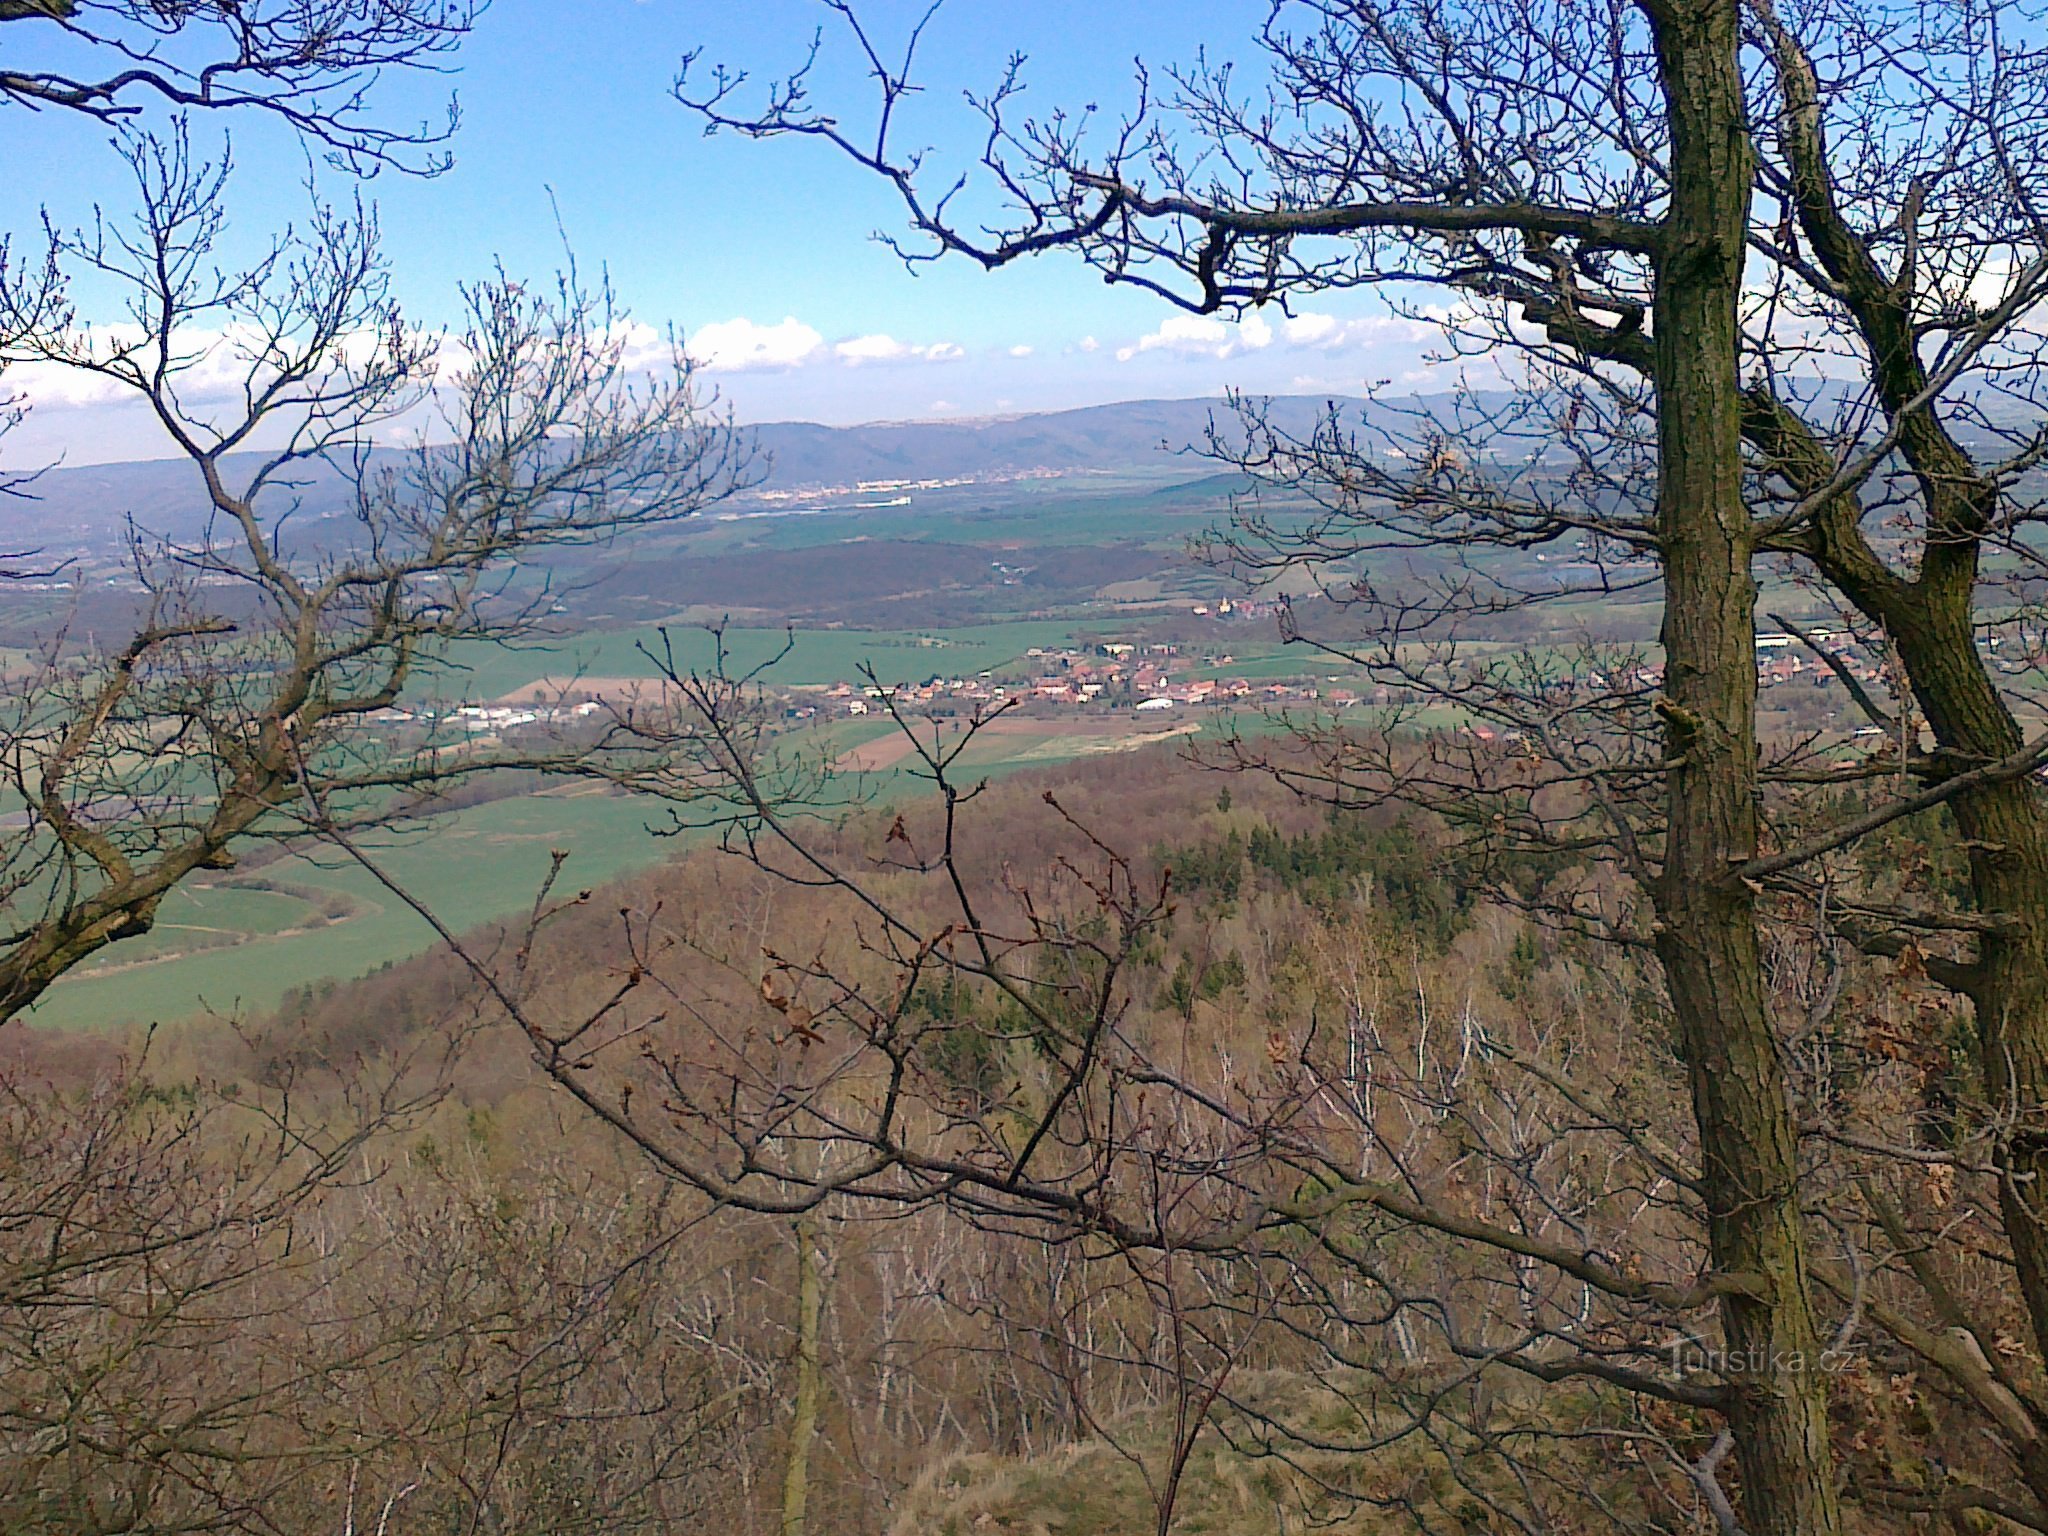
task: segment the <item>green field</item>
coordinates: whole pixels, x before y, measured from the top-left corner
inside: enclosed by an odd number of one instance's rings
[[[177,1020],[202,1011],[264,1013],[290,989],[355,977],[418,953],[434,941],[431,928],[365,871],[330,851],[193,883],[169,897],[152,933],[116,945],[52,989],[32,1014],[40,1022],[74,1029]],[[972,546],[991,555],[1012,549],[1137,544],[1162,553],[1162,569],[1115,596],[1153,598],[1171,589],[1187,537],[1227,515],[1229,484],[1193,463],[1141,474],[949,489],[851,521],[843,514],[704,520],[631,552],[635,561],[810,549],[860,537]],[[375,851],[379,862],[457,933],[512,916],[527,907],[556,847],[571,850],[565,878],[576,888],[597,885],[670,858],[682,845],[649,832],[669,821],[660,805],[597,792],[557,790],[449,813]],[[1069,617],[908,629],[862,629],[813,624],[794,633],[759,625],[725,632],[728,672],[760,675],[783,688],[860,682],[864,665],[884,684],[1034,671],[1026,652],[1117,635],[1148,619],[1095,601],[1085,560],[1050,587],[992,593],[986,612],[1066,613]],[[417,678],[412,700],[493,701],[543,680],[658,678],[664,655],[678,672],[708,672],[716,660],[716,641],[698,624],[588,630],[512,648],[477,646]],[[1158,718],[1106,724],[1078,718],[1063,731],[994,731],[973,743],[954,768],[960,781],[1038,769],[1101,753],[1141,749],[1169,731],[1219,732],[1234,718],[1227,711],[1183,710]],[[1182,675],[1253,678],[1310,677],[1362,685],[1366,672],[1249,626],[1214,636],[1236,659]],[[824,720],[792,741],[808,753],[831,760],[893,729],[884,717]],[[924,792],[913,760],[898,760],[849,782],[845,793],[898,800]],[[644,596],[632,615],[659,613],[675,597]],[[1247,732],[1271,728],[1254,712],[1234,716]],[[1267,509],[1283,520],[1300,510],[1282,498]],[[814,593],[792,596],[790,612],[802,612]],[[20,664],[20,656],[0,651],[0,668]],[[0,790],[0,815],[14,810]]]
[[[335,854],[268,863],[245,880],[229,876],[175,892],[153,933],[117,945],[51,990],[32,1012],[37,1022],[64,1027],[105,1027],[179,1019],[203,1012],[263,1012],[290,988],[359,975],[422,950],[434,940],[431,928],[365,871]],[[669,824],[661,806],[600,793],[556,791],[469,808],[377,849],[379,863],[458,932],[514,914],[529,904],[554,847],[572,850],[565,877],[580,887],[601,883],[670,857],[679,843],[651,835],[649,827]],[[932,634],[826,630],[801,633],[772,673],[783,684],[854,679],[863,660],[891,683],[1000,668],[1021,658],[1028,647],[1065,643],[1070,625],[1019,622]],[[486,652],[475,669],[449,677],[443,692],[490,699],[544,677],[656,675],[644,647],[659,649],[660,634],[651,629],[578,636],[557,646]],[[835,721],[806,736],[805,744],[831,757],[889,730],[886,720]],[[748,670],[779,654],[786,642],[781,630],[740,630],[726,636],[734,670]],[[670,630],[677,666],[704,669],[714,660],[713,640],[700,628]]]
[[[331,850],[266,863],[247,877],[212,878],[174,893],[155,932],[111,947],[91,965],[61,980],[29,1014],[39,1024],[68,1028],[92,1028],[175,1021],[204,1013],[261,1013],[274,1007],[288,989],[355,977],[426,950],[435,940],[430,926],[359,866]],[[551,849],[570,849],[563,889],[585,889],[648,867],[681,852],[688,839],[653,835],[671,822],[661,804],[578,787],[498,801],[453,813],[368,851],[387,872],[457,933],[525,911],[547,871]],[[1101,737],[1080,731],[1039,737],[992,737],[976,742],[955,773],[962,782],[1048,766],[1106,749]],[[837,720],[795,739],[801,749],[831,757],[888,732],[888,721]],[[876,801],[918,794],[925,788],[908,765],[846,780],[845,793]],[[1160,730],[1200,722],[1206,733],[1223,729],[1226,715],[1192,711],[1185,719],[1161,722]]]
[[[111,947],[97,967],[61,980],[33,1010],[35,1022],[66,1027],[94,1027],[173,1020],[204,1012],[262,1011],[274,1006],[287,989],[331,978],[351,978],[421,951],[434,941],[428,925],[359,867],[325,853],[314,859],[296,857],[265,865],[253,878],[346,901],[348,915],[309,929],[298,926],[316,911],[301,899],[221,881],[183,892],[165,910],[167,929]],[[545,793],[487,804],[452,814],[418,834],[374,850],[378,862],[458,933],[525,909],[546,873],[552,848],[572,850],[563,878],[571,890],[595,885],[664,859],[678,850],[677,840],[652,837],[647,828],[667,823],[659,805],[586,791]],[[243,927],[243,943],[182,952],[192,925]]]
[[[153,931],[106,951],[80,969],[82,974],[107,973],[114,969],[233,946],[255,936],[269,936],[328,923],[327,908],[330,904],[340,913],[345,896],[325,891],[271,890],[225,880],[193,881],[169,894]]]
[[[1335,658],[1303,646],[1285,647],[1263,643],[1232,648],[1230,663],[1191,667],[1185,675],[1190,678],[1236,679],[1259,680],[1305,678],[1324,680],[1329,674],[1348,674],[1345,680],[1354,686],[1366,673],[1357,664]]]
[[[290,989],[358,976],[421,951],[434,942],[430,927],[363,869],[332,852],[277,861],[246,875],[210,879],[173,894],[152,934],[121,943],[56,986],[32,1012],[38,1022],[68,1028],[112,1027],[218,1013],[265,1013]],[[651,835],[669,820],[660,805],[584,789],[525,796],[454,812],[376,850],[378,862],[457,933],[512,916],[529,905],[555,847],[572,851],[565,878],[576,888],[596,885],[659,862],[678,851],[679,842]],[[1029,648],[1061,646],[1102,627],[1050,619],[921,632],[841,629],[734,629],[725,634],[729,670],[741,674],[775,660],[765,677],[785,686],[857,680],[864,663],[886,684],[1023,669]],[[655,677],[659,668],[649,652],[672,655],[677,670],[707,670],[715,659],[715,640],[701,628],[677,625],[663,632],[655,627],[581,634],[556,643],[484,650],[421,691],[445,698],[494,699],[542,679]],[[990,735],[974,743],[955,769],[960,780],[1003,775],[1142,744],[1076,722],[1071,733]],[[1259,677],[1348,670],[1339,663],[1246,635],[1228,666],[1204,669],[1212,675]],[[805,750],[830,759],[891,730],[889,721],[873,718],[824,722],[795,740]],[[922,792],[913,763],[900,763],[862,777],[847,791],[884,799]],[[1195,725],[1213,736],[1232,716],[1204,709],[1158,720],[1159,731]],[[1244,728],[1264,728],[1256,714],[1239,714]]]
[[[913,631],[811,630],[797,632],[792,641],[782,629],[734,629],[725,634],[729,671],[747,672],[788,651],[766,675],[783,686],[858,681],[861,664],[870,664],[884,683],[920,682],[934,675],[969,676],[1018,662],[1030,647],[1065,645],[1077,627],[1062,621],[1027,621],[921,633]],[[660,672],[650,654],[671,655],[678,671],[707,671],[715,661],[716,643],[702,627],[676,626],[667,630],[667,652],[659,628],[649,627],[580,635],[550,644],[490,650],[461,658],[466,664],[441,673],[436,689],[445,696],[490,700],[544,678],[655,677]]]

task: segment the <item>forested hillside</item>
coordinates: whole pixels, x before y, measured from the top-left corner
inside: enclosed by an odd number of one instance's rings
[[[699,849],[625,885],[549,896],[543,921],[464,941],[531,1028],[445,952],[289,1002],[278,1016],[133,1040],[15,1034],[6,1066],[8,1159],[21,1176],[5,1233],[0,1422],[28,1448],[0,1493],[10,1530],[67,1532],[98,1510],[164,1530],[247,1520],[306,1530],[389,1517],[388,1530],[778,1531],[791,1457],[807,1461],[810,1518],[837,1532],[1147,1529],[1167,1499],[1185,1530],[1513,1529],[1530,1500],[1559,1531],[1681,1529],[1690,1495],[1645,1446],[1697,1447],[1710,1432],[1682,1406],[1651,1415],[1591,1381],[1564,1395],[1485,1382],[1469,1366],[1551,1308],[1584,1306],[1521,1267],[1358,1215],[1218,1250],[1231,1190],[1300,1199],[1302,1137],[1379,1167],[1468,1222],[1507,1223],[1547,1249],[1581,1231],[1646,1274],[1695,1263],[1680,1192],[1631,1162],[1681,1156],[1682,1072],[1655,1028],[1655,988],[1639,966],[1474,897],[1485,871],[1439,825],[1390,810],[1332,815],[1259,777],[1206,770],[1165,748],[1005,782],[963,807],[952,863],[991,933],[1053,933],[1022,1009],[943,961],[950,884],[916,872],[944,846],[942,813],[924,800],[870,807],[818,831],[817,854],[864,871],[861,890],[929,923],[927,961],[895,951],[854,889],[790,884],[735,853]],[[756,1157],[824,1168],[847,1155],[887,1081],[861,1062],[883,1030],[911,1134],[976,1167],[1050,1112],[1047,1164],[1128,1187],[1129,1213],[1187,1225],[1185,1253],[943,1187],[779,1217],[723,1206],[677,1173],[700,1157],[740,1179]],[[1944,1043],[1955,1023],[1924,984],[1855,968],[1810,1067],[1838,1122],[1892,1135],[1975,1094]],[[1972,1458],[1972,1433],[1892,1350],[1860,1345],[1838,1363],[1847,1454],[1880,1457],[1905,1434]],[[1112,1079],[1057,1109],[1067,1046],[1042,1030],[1113,994]],[[1984,1191],[1950,1167],[1906,1168],[1901,1223],[1965,1224]],[[1121,891],[1151,912],[1105,995],[1098,949]],[[535,1047],[569,1052],[573,1098],[536,1065]],[[644,1148],[599,1122],[575,1096],[648,1137]],[[802,1266],[815,1266],[816,1325],[803,1316]],[[792,1405],[809,1400],[816,1424],[793,1440]],[[1598,1479],[1600,1509],[1574,1504],[1580,1480]],[[893,998],[887,1027],[853,998]],[[1254,1140],[1215,1139],[1240,1114]],[[1853,1161],[1816,1179],[1869,1180]]]

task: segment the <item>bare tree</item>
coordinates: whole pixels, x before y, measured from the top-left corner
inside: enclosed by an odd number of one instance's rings
[[[69,111],[112,123],[130,121],[152,107],[185,110],[241,109],[274,116],[326,150],[337,165],[358,174],[388,166],[431,172],[447,165],[444,147],[458,121],[452,102],[440,123],[390,124],[372,111],[371,89],[384,72],[436,70],[469,33],[483,7],[474,0],[147,0],[4,0],[0,19],[0,104],[30,111]]]
[[[1698,1300],[1714,1299],[1733,1351],[1808,1363],[1821,1353],[1798,1196],[1798,1136],[1765,999],[1752,886],[1736,875],[1759,851],[1752,617],[1757,536],[1744,498],[1740,428],[1740,316],[1755,164],[1739,0],[1646,0],[1642,5],[1275,5],[1263,35],[1278,66],[1272,94],[1242,99],[1230,73],[1203,68],[1170,74],[1172,128],[1155,121],[1149,99],[1096,152],[1087,113],[1012,124],[1017,66],[982,103],[990,125],[983,161],[1015,212],[988,236],[962,233],[947,195],[927,191],[896,130],[916,39],[900,64],[872,48],[848,5],[837,5],[882,85],[882,109],[871,137],[810,106],[803,71],[770,91],[765,109],[735,112],[730,75],[678,93],[710,125],[764,137],[793,133],[825,139],[894,183],[930,253],[961,252],[994,267],[1051,249],[1073,249],[1106,274],[1203,312],[1275,301],[1338,284],[1409,282],[1464,292],[1495,269],[1554,271],[1565,290],[1567,331],[1601,315],[1638,342],[1654,400],[1655,491],[1632,536],[1660,552],[1665,593],[1663,836],[1650,877],[1657,936],[1700,1129],[1713,1244]],[[1750,1531],[1825,1532],[1841,1526],[1819,1375],[1804,1369],[1737,1387],[1728,1400]],[[1540,510],[1513,498],[1491,516],[1481,507],[1467,538],[1486,543],[1557,537]]]
[[[2023,7],[1653,0],[1599,5],[1275,2],[1257,38],[1268,70],[1256,78],[1207,62],[1142,78],[1138,107],[1106,130],[1092,112],[1021,116],[1021,60],[976,105],[988,124],[979,165],[994,203],[906,146],[918,33],[892,54],[837,0],[829,4],[881,94],[867,125],[812,102],[808,64],[741,107],[745,76],[686,67],[677,94],[711,129],[822,140],[894,185],[908,214],[907,260],[960,256],[990,267],[1056,251],[1196,312],[1229,312],[1357,286],[1448,297],[1447,339],[1485,374],[1451,403],[1289,438],[1253,412],[1222,454],[1319,502],[1308,522],[1249,516],[1216,550],[1249,573],[1322,570],[1366,632],[1294,633],[1377,663],[1389,685],[1505,726],[1514,751],[1431,750],[1422,764],[1337,744],[1313,776],[1344,799],[1400,793],[1458,809],[1480,843],[1619,872],[1543,893],[1554,919],[1655,953],[1673,1013],[1698,1136],[1707,1261],[1687,1303],[1712,1298],[1732,1357],[1805,1364],[1731,1379],[1724,1396],[1746,1530],[1831,1531],[1842,1523],[1821,1358],[1829,1288],[1801,1191],[1804,1140],[1839,1129],[1787,1070],[1787,1044],[1827,1027],[1828,1006],[1773,1016],[1760,920],[1789,908],[1835,941],[1912,958],[1972,1005],[1982,1137],[2036,1362],[2047,1344],[2037,1118],[2048,1095],[2040,740],[1978,640],[1982,623],[2015,615],[1984,592],[1988,571],[2032,571],[2039,445],[2037,309],[2044,275],[2036,149],[2048,66]],[[1758,564],[1783,557],[1808,574],[1895,647],[1917,719],[1846,690],[1900,746],[1889,764],[1793,745],[1760,766],[1753,639]],[[1657,655],[1465,662],[1454,644],[1461,629],[1654,579],[1664,600]],[[2048,1494],[2037,1460],[2043,1420],[1943,1341],[1900,1321],[1893,1334],[1994,1419],[2035,1502],[2029,1515],[1957,1471],[1915,1490],[1856,1488],[1911,1509],[1987,1508],[2037,1525]],[[1960,911],[1842,860],[1886,828],[1946,807],[1961,827],[1971,895]],[[1516,568],[1514,551],[1573,544],[1594,575],[1570,591]],[[1913,1282],[1983,1353],[1984,1320],[1957,1310],[1939,1243]],[[1855,783],[1873,786],[1845,817],[1797,794],[1759,816],[1771,784]]]
[[[474,1036],[459,1024],[378,1057],[332,1060],[302,1031],[211,1042],[222,1071],[193,1070],[191,1042],[153,1042],[135,1053],[45,1046],[14,1035],[0,1079],[0,1147],[8,1172],[0,1209],[0,1509],[11,1532],[278,1532],[371,1527],[361,1512],[403,1506],[391,1529],[665,1530],[720,1497],[722,1449],[753,1402],[712,1367],[710,1354],[669,1325],[669,1307],[702,1279],[646,1173],[605,1158],[581,1165],[567,1147],[491,1147],[475,1113],[449,1114],[449,1069]]]
[[[38,327],[24,297],[0,295],[19,335],[12,353],[92,373],[139,398],[192,467],[200,514],[186,528],[132,531],[129,556],[136,611],[132,636],[105,656],[72,635],[55,636],[35,674],[8,689],[4,759],[22,810],[1,854],[9,919],[0,966],[0,1011],[14,1015],[72,966],[120,937],[148,930],[165,895],[196,870],[232,868],[240,839],[304,833],[309,796],[359,826],[390,818],[451,781],[497,768],[569,766],[605,749],[603,740],[474,749],[445,722],[390,712],[403,695],[471,647],[529,635],[552,601],[543,576],[516,577],[520,563],[689,516],[744,483],[747,455],[722,417],[706,409],[680,351],[640,360],[609,294],[570,275],[542,288],[499,275],[466,291],[463,328],[449,337],[410,328],[388,290],[373,213],[325,206],[248,268],[215,268],[227,168],[194,159],[182,136],[130,143],[143,214],[133,231],[99,226],[61,241],[60,256],[130,294],[125,325]],[[292,521],[303,495],[338,496],[346,517]],[[410,431],[414,447],[381,450],[378,436]]]
[[[279,1349],[281,1324],[308,1323],[304,1302],[320,1291],[319,1211],[370,1171],[381,1138],[415,1128],[441,1096],[433,1061],[404,1061],[395,1071],[279,1072],[271,1089],[240,1095],[167,1071],[147,1052],[86,1073],[11,1060],[0,1080],[0,1140],[9,1173],[0,1206],[0,1348],[7,1384],[0,1394],[0,1505],[10,1529],[129,1531],[244,1529],[260,1525],[263,1506],[307,1470],[309,1446],[292,1444],[291,1413],[354,1372],[384,1368],[407,1330],[367,1326],[340,1340],[305,1325],[289,1351]],[[343,1443],[321,1446],[319,1455],[349,1452]]]
[[[1084,817],[1056,790],[1040,821],[995,836],[974,826],[984,789],[957,775],[960,744],[906,715],[932,801],[836,824],[754,789],[784,782],[753,740],[755,711],[726,684],[684,677],[703,763],[727,762],[730,848],[803,901],[767,936],[734,932],[723,906],[627,905],[609,946],[594,944],[595,914],[574,918],[573,956],[549,953],[545,931],[589,904],[544,902],[513,945],[453,944],[487,1002],[523,1028],[544,1071],[667,1176],[725,1208],[792,1217],[844,1200],[882,1216],[938,1205],[999,1243],[1134,1280],[1149,1302],[1040,1326],[1049,1380],[1074,1382],[1081,1422],[1105,1432],[1155,1484],[1161,1520],[1200,1435],[1276,1460],[1309,1513],[1370,1504],[1442,1530],[1477,1511],[1517,1529],[1748,1528],[1731,1423],[1739,1397],[1800,1373],[1833,1385],[1829,1429],[1856,1525],[1986,1514],[2040,1529],[2030,1493],[2036,1370],[1996,1222],[1995,1118],[1981,1105],[1951,1105],[1952,1139],[1925,1137],[1955,1011],[1934,983],[1849,958],[1828,932],[1771,926],[1767,973],[1794,1105],[1819,1341],[1810,1359],[1739,1354],[1714,1323],[1713,1212],[1680,1049],[1650,956],[1561,932],[1555,959],[1519,984],[1430,955],[1366,879],[1347,902],[1304,922],[1298,895],[1263,895],[1247,924],[1287,961],[1235,1009],[1191,1023],[1170,977],[1212,941],[1200,848],[1122,856],[1098,827],[1123,824],[1113,796]],[[1104,1416],[1094,1394],[1164,1414],[1162,1425]],[[1014,1291],[979,1302],[1028,1335]]]
[[[72,112],[111,126],[136,184],[140,215],[0,244],[0,361],[78,370],[136,401],[190,468],[190,497],[158,526],[130,525],[124,581],[48,634],[0,692],[7,807],[0,833],[0,1017],[13,1021],[68,968],[154,923],[163,899],[195,872],[230,870],[252,842],[409,823],[450,786],[500,769],[578,768],[642,749],[598,724],[569,739],[476,742],[415,701],[484,647],[534,634],[552,606],[548,558],[692,514],[748,479],[748,455],[673,347],[648,355],[602,282],[523,283],[499,271],[467,290],[453,331],[417,328],[393,300],[374,213],[347,182],[249,262],[225,264],[230,170],[192,151],[186,125],[215,109],[282,122],[345,176],[442,170],[456,114],[410,126],[374,109],[380,77],[441,68],[483,6],[442,0],[0,0],[0,92],[21,147],[30,113]],[[0,1350],[8,1364],[0,1402],[0,1507],[9,1530],[122,1532],[433,1529],[670,1530],[721,1495],[712,1463],[746,1395],[713,1375],[666,1308],[689,1280],[662,1193],[539,1153],[502,1182],[469,1138],[449,1157],[419,1132],[441,1107],[460,1026],[414,1051],[369,1047],[322,1071],[318,1040],[247,1051],[218,1079],[92,1050],[85,1074],[38,1077],[39,1041],[15,1031],[0,1079]],[[73,310],[66,278],[127,298],[125,314]],[[32,468],[0,479],[0,490],[34,494]],[[0,427],[33,402],[8,395]]]

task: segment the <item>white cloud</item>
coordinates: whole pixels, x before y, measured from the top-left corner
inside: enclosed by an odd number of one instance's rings
[[[103,376],[56,364],[41,362],[9,364],[0,377],[0,385],[9,397],[21,400],[35,408],[47,411],[101,406],[136,397],[133,391]]]
[[[939,342],[921,346],[905,342],[886,334],[877,333],[853,338],[836,344],[832,350],[834,356],[847,365],[956,361],[965,356],[964,348],[950,342]]]
[[[794,368],[816,359],[825,345],[820,332],[790,316],[775,325],[762,325],[741,316],[731,320],[702,326],[687,338],[688,354],[709,370],[735,372]]]
[[[1424,322],[1393,316],[1381,316],[1344,319],[1324,313],[1306,312],[1285,318],[1282,324],[1282,335],[1289,346],[1325,352],[1333,352],[1374,346],[1412,344],[1432,339],[1439,334],[1436,328]]]
[[[1343,318],[1322,312],[1306,312],[1280,318],[1277,325],[1256,312],[1234,321],[1211,316],[1176,314],[1168,317],[1158,329],[1116,350],[1117,360],[1126,362],[1147,353],[1162,352],[1181,357],[1223,360],[1276,347],[1325,354],[1387,346],[1412,346],[1436,336],[1435,328],[1422,321],[1390,316]]]
[[[845,362],[856,365],[868,362],[890,362],[903,360],[909,357],[913,350],[909,345],[885,334],[872,334],[840,342],[833,349],[836,356]]]
[[[1285,318],[1282,328],[1283,334],[1291,346],[1328,346],[1343,331],[1343,323],[1333,316],[1316,313],[1306,313]]]
[[[189,420],[203,419],[208,408],[227,406],[221,425],[237,425],[253,385],[259,390],[277,377],[275,349],[265,329],[238,321],[220,328],[180,327],[170,337],[169,391]],[[35,360],[5,365],[4,392],[42,411],[88,410],[142,399],[141,392],[131,384],[93,370],[61,362]],[[63,340],[69,354],[102,363],[124,354],[145,374],[153,372],[160,350],[153,337],[131,324],[78,327]],[[365,328],[340,336],[323,363],[365,368],[387,352],[393,338],[383,331]],[[465,355],[459,343],[416,330],[406,333],[407,345],[436,347],[428,368],[443,378],[460,365]]]
[[[1084,353],[1092,353],[1098,350],[1101,344],[1095,336],[1089,335],[1083,337],[1076,345],[1076,349]]]
[[[916,345],[882,333],[859,335],[830,345],[816,328],[792,316],[768,325],[742,316],[701,326],[687,337],[684,350],[697,365],[712,374],[779,373],[824,368],[955,363],[969,356],[965,347],[949,340]],[[182,330],[173,339],[176,396],[192,420],[222,415],[216,429],[233,425],[249,379],[267,380],[274,370],[266,364],[263,333],[239,324],[223,328]],[[46,414],[100,411],[138,400],[135,389],[99,373],[58,363],[23,361],[0,367],[0,403],[16,402]],[[670,333],[642,321],[620,321],[600,339],[616,348],[621,368],[632,374],[664,372],[675,359]],[[103,359],[121,347],[139,347],[145,370],[155,352],[150,340],[132,325],[81,328],[71,340],[80,352]],[[447,385],[472,362],[459,337],[415,333],[408,339],[437,347],[429,369],[434,384]],[[342,338],[336,347],[337,360],[360,367],[390,341],[383,333],[366,331]]]
[[[177,397],[189,405],[233,398],[251,372],[251,349],[260,347],[260,336],[243,326],[229,329],[180,330],[169,344],[174,363],[174,386]],[[6,391],[45,411],[90,408],[140,398],[135,388],[97,372],[57,362],[29,361],[5,367]],[[79,355],[105,361],[124,349],[134,349],[138,367],[150,372],[158,349],[137,327],[128,324],[77,329],[68,336],[65,344]]]
[[[1182,356],[1227,359],[1247,351],[1262,350],[1271,345],[1275,335],[1270,324],[1259,314],[1252,314],[1235,323],[1209,316],[1177,314],[1168,317],[1157,330],[1116,351],[1117,360],[1126,362],[1142,354],[1160,350]]]
[[[1014,359],[1025,359],[1031,357],[1035,350],[1031,345],[1016,345],[1007,349],[1007,355]]]
[[[655,372],[669,367],[674,360],[672,339],[668,334],[652,325],[638,321],[628,321],[614,328],[609,337],[621,346],[621,366],[632,372]]]

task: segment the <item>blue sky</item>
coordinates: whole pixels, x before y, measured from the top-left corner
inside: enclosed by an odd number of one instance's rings
[[[562,261],[554,207],[582,265],[603,265],[638,320],[681,327],[743,417],[839,422],[1045,409],[1124,398],[1210,394],[1231,383],[1262,391],[1350,392],[1378,378],[1413,379],[1427,343],[1364,296],[1333,296],[1290,325],[1279,315],[1239,330],[1188,320],[1149,296],[1109,287],[1071,260],[1045,259],[993,275],[956,261],[911,274],[869,235],[898,221],[890,190],[818,144],[707,138],[668,93],[680,56],[691,46],[764,75],[798,62],[823,11],[805,0],[496,0],[447,80],[389,80],[380,96],[386,116],[431,116],[451,86],[464,105],[454,170],[428,182],[385,176],[373,184],[400,293],[424,322],[449,316],[457,284],[500,258],[513,273],[547,273]],[[1031,105],[1097,103],[1109,111],[1132,98],[1132,58],[1187,59],[1199,45],[1245,57],[1264,0],[949,0],[929,34],[914,133],[956,164],[976,141],[957,92],[992,81],[1010,49],[1027,52]],[[0,227],[21,231],[45,209],[62,224],[129,206],[123,175],[95,125],[49,117],[9,127],[13,144],[32,133],[39,154],[13,163],[0,194]],[[8,440],[8,460],[60,452],[70,463],[159,452],[135,412],[45,386],[29,427]],[[233,127],[237,174],[229,196],[236,238],[252,241],[305,205],[303,152],[275,126],[241,119]],[[858,115],[871,95],[830,34],[817,94]],[[898,38],[923,3],[867,0],[876,34]],[[81,308],[91,317],[106,298],[81,287]]]

